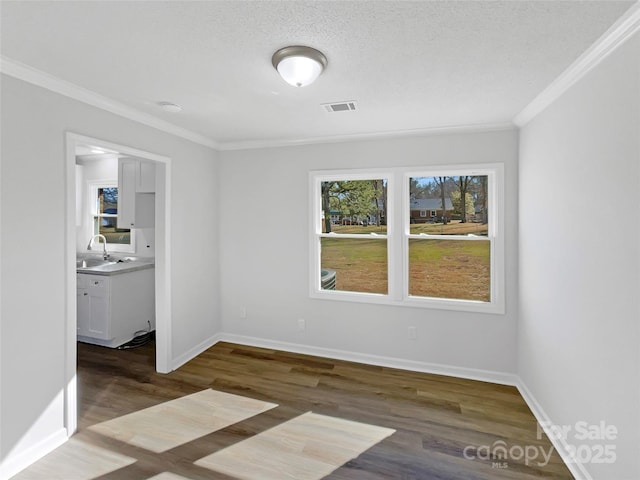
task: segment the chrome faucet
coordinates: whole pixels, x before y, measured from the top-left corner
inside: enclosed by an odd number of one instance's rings
[[[103,243],[103,259],[106,260],[109,258],[109,255],[106,248],[107,242],[105,236],[101,234],[97,234],[97,235],[92,236],[88,244],[87,249],[88,250],[92,250],[92,246],[93,242],[96,238],[102,239]]]

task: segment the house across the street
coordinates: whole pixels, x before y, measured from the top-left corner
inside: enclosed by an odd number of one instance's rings
[[[410,216],[411,223],[424,223],[442,221],[443,216],[446,216],[448,222],[450,221],[453,213],[453,205],[450,198],[446,196],[445,201],[445,210],[443,214],[442,201],[440,198],[427,198],[411,199]]]

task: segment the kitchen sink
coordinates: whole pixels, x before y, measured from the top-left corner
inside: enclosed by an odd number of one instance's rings
[[[105,275],[120,274],[154,267],[154,258],[149,258],[111,256],[106,261],[100,256],[90,256],[80,255],[76,257],[76,272],[86,274]]]
[[[89,268],[99,266],[113,264],[117,262],[110,260],[106,260],[99,258],[87,258],[85,259],[77,259],[76,266],[78,268]]]

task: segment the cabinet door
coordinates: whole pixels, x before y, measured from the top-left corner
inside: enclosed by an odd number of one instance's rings
[[[118,228],[152,228],[155,223],[155,193],[141,193],[139,189],[155,191],[155,164],[138,160],[126,159],[119,159],[118,192]],[[145,180],[141,180],[143,173]]]
[[[89,325],[91,314],[91,304],[88,292],[86,288],[79,288],[77,290],[77,334],[83,336],[89,336]]]
[[[135,197],[135,224],[136,228],[152,228],[155,224],[155,193],[137,193]]]
[[[98,293],[93,293],[89,295],[90,309],[90,319],[88,323],[88,331],[87,336],[106,340],[110,338],[109,332],[110,328],[110,306],[109,297],[106,292],[100,292]]]
[[[136,170],[137,166],[135,160],[125,159],[119,159],[118,178],[118,213],[117,222],[118,228],[124,228],[128,229],[136,227],[135,222],[135,207],[136,185]]]
[[[81,287],[78,291],[84,290],[81,298],[78,303],[78,316],[80,319],[80,312],[81,308],[83,318],[81,335],[104,340],[110,340],[110,334],[111,308],[110,301],[111,287],[110,278],[106,276],[88,274],[83,276]]]
[[[139,193],[155,193],[155,162],[138,161],[137,170],[137,181],[136,183],[137,187],[136,191]]]
[[[110,279],[105,276],[86,274],[79,274],[77,277],[77,334],[84,337],[88,337],[105,340],[110,340],[110,335],[111,307],[110,302],[111,286]]]

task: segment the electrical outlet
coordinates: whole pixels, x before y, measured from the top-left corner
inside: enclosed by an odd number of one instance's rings
[[[408,339],[413,340],[417,339],[417,330],[415,326],[409,326],[408,329]]]
[[[242,306],[241,305],[239,312],[240,318],[242,319],[246,319],[247,317],[247,312],[246,307]]]
[[[305,331],[306,329],[306,321],[303,319],[298,319],[298,330],[301,331]]]

